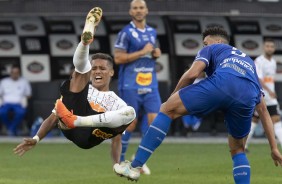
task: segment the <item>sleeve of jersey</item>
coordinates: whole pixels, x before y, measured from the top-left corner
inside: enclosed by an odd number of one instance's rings
[[[24,93],[25,91],[25,96],[31,96],[32,95],[32,91],[30,83],[26,80],[25,81],[25,89]]]
[[[208,62],[210,62],[211,54],[211,48],[207,46],[200,50],[195,58],[194,62],[199,61],[201,61],[205,63],[206,65],[206,67],[208,67],[210,63]]]
[[[128,46],[128,44],[127,33],[124,31],[123,31],[119,32],[119,33],[116,40],[114,47],[120,49],[127,50]]]
[[[256,71],[259,79],[262,79],[263,77],[263,75],[261,63],[259,60],[260,59],[256,59],[254,62],[256,67]]]

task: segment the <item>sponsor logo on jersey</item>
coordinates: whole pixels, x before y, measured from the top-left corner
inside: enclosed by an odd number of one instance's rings
[[[59,41],[56,43],[56,46],[61,49],[65,50],[69,49],[73,47],[73,43],[68,40],[64,39]]]
[[[242,43],[242,47],[248,50],[254,50],[258,48],[259,46],[260,45],[256,42],[252,40],[247,40]]]
[[[199,44],[196,40],[192,39],[187,39],[182,42],[183,47],[187,48],[188,49],[194,49],[198,47],[199,45]]]
[[[94,129],[92,133],[92,135],[93,135],[100,138],[104,139],[108,139],[112,137],[114,135],[112,134],[111,134],[104,132],[99,129]]]
[[[134,38],[138,38],[138,33],[134,31],[132,31],[132,35]]]
[[[134,71],[137,72],[153,72],[154,68],[150,67],[150,68],[145,67],[141,67],[139,68],[134,68]]]
[[[97,112],[106,112],[106,109],[98,103],[96,103],[92,101],[90,102],[89,103],[92,109],[96,111]]]
[[[30,63],[27,67],[28,71],[30,71],[32,73],[39,73],[43,71],[44,70],[44,66],[40,63],[38,61],[34,61]]]
[[[151,84],[152,82],[152,73],[138,73],[136,77],[136,83],[142,86],[147,86]]]
[[[222,63],[220,63],[220,66],[224,66],[226,67],[231,65],[226,65],[226,63],[228,63],[229,61],[229,63],[233,62],[231,63],[236,63],[249,70],[253,73],[254,73],[254,69],[252,65],[249,63],[243,60],[237,58],[231,57],[233,58],[228,58],[224,59]]]
[[[6,40],[2,40],[0,43],[0,49],[5,50],[12,50],[10,49],[14,48],[14,43],[13,43],[10,41]]]
[[[264,82],[267,83],[274,83],[274,78],[270,76],[265,76],[263,79]]]

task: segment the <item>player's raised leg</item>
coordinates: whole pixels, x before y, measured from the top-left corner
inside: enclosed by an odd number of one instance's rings
[[[82,90],[89,81],[91,68],[91,64],[89,58],[89,46],[92,42],[94,38],[95,28],[101,20],[102,12],[101,8],[97,7],[91,9],[87,15],[84,28],[81,37],[81,41],[78,45],[75,51],[73,58],[73,63],[75,67],[75,72],[73,73],[69,91],[73,92],[78,92]]]
[[[84,45],[88,45],[93,42],[94,36],[94,35],[96,27],[99,23],[101,19],[102,15],[102,9],[98,7],[94,7],[96,8],[91,9],[88,14],[86,18],[85,24],[82,35],[81,36],[81,40]]]

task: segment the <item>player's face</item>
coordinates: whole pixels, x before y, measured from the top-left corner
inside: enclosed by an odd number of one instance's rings
[[[13,80],[17,80],[20,76],[20,70],[17,68],[12,68],[10,75],[10,76]]]
[[[275,50],[275,44],[272,42],[265,42],[264,45],[264,51],[267,56],[272,56],[274,54]]]
[[[136,0],[131,3],[131,8],[130,6],[129,14],[131,15],[132,19],[138,22],[141,22],[145,20],[147,13],[148,15],[148,10],[145,2],[143,1]]]
[[[104,91],[108,90],[110,81],[114,73],[114,71],[109,65],[107,60],[103,59],[94,59],[96,60],[92,60],[92,64],[91,77],[92,85],[100,91]]]
[[[206,46],[213,44],[220,43],[222,43],[222,40],[217,37],[214,37],[209,35],[205,37],[203,41],[203,45]]]

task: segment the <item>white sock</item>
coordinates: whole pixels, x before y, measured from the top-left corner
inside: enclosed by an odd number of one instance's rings
[[[251,128],[246,142],[245,147],[246,148],[248,148],[249,141],[252,139],[255,129],[256,128],[258,123],[256,123],[252,122],[251,124]]]
[[[80,42],[77,47],[74,54],[73,59],[73,63],[75,67],[75,71],[82,74],[89,72],[91,69],[91,64],[89,60],[89,45],[83,45],[82,42]]]
[[[81,116],[77,116],[77,120],[75,120],[74,125],[77,127],[105,127],[114,128],[131,123],[135,118],[136,116],[134,108],[131,107],[131,106],[127,106],[115,111],[108,111],[104,113],[90,116],[84,116],[86,117]]]
[[[282,124],[280,120],[278,123],[277,121],[274,125],[274,131],[277,138],[282,148]]]

